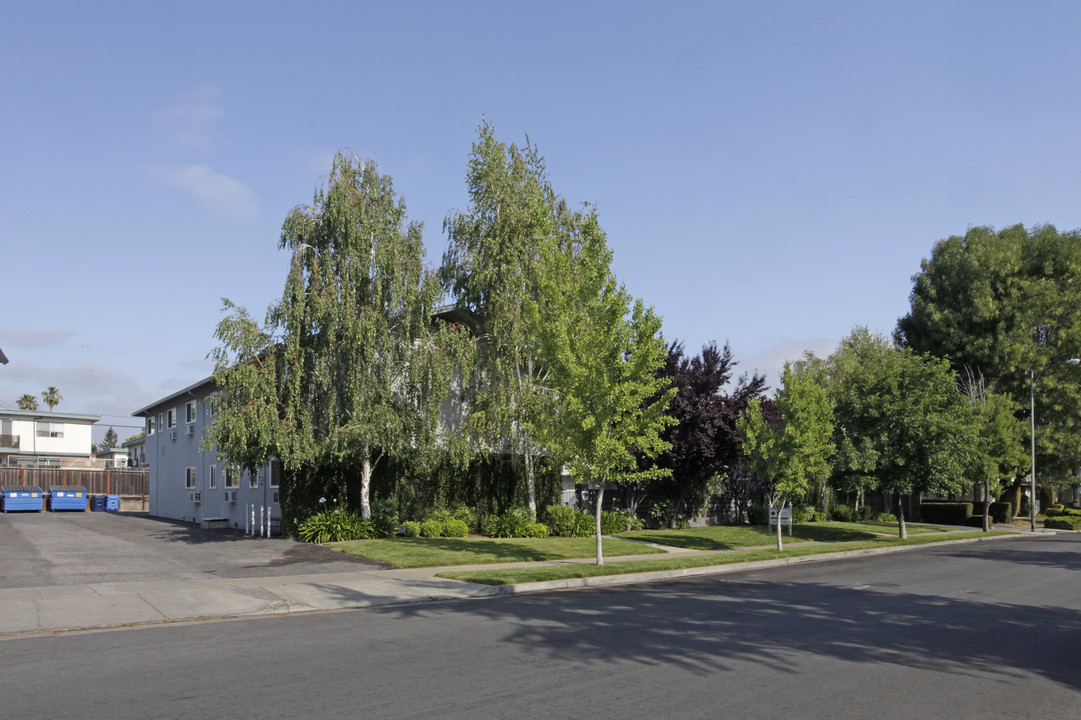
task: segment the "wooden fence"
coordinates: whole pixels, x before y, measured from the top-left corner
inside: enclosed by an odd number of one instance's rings
[[[119,469],[95,469],[16,467],[0,467],[0,486],[35,486],[47,491],[52,486],[84,486],[89,494],[106,494],[149,497],[149,468]]]

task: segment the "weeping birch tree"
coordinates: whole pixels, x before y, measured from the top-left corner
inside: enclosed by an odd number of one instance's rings
[[[530,429],[544,423],[546,405],[544,401],[545,369],[537,362],[535,342],[523,311],[525,301],[535,300],[540,245],[554,230],[557,199],[549,182],[545,165],[535,146],[527,142],[524,148],[498,141],[491,123],[481,124],[468,165],[467,182],[471,204],[467,211],[449,214],[443,225],[449,241],[440,273],[445,289],[455,297],[456,302],[479,318],[480,334],[477,345],[477,364],[467,426],[477,446],[507,453],[524,474],[529,509],[536,515],[535,459],[547,450],[538,446],[536,434]]]
[[[380,175],[374,163],[338,153],[331,174],[310,205],[295,208],[284,220],[279,249],[291,252],[291,263],[281,300],[269,308],[263,329],[244,310],[226,302],[227,316],[218,324],[215,379],[219,387],[218,410],[210,439],[224,458],[250,469],[275,456],[287,470],[352,467],[347,490],[366,520],[371,515],[370,492],[372,473],[385,457],[417,456],[437,451],[440,413],[457,369],[466,365],[471,342],[464,330],[432,319],[442,294],[436,275],[425,266],[421,224],[407,220],[405,203],[394,191],[390,176]]]

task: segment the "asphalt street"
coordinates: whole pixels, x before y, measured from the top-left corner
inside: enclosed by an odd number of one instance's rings
[[[1081,672],[1081,536],[1073,534],[931,548],[911,552],[622,587],[389,606],[334,612],[0,639],[0,701],[4,718],[187,718],[406,717],[410,718],[543,717],[653,718],[686,715],[749,718],[981,718],[1060,717],[1078,704]]]

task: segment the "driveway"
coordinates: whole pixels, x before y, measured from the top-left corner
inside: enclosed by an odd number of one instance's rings
[[[378,569],[380,565],[325,548],[279,538],[270,539],[251,537],[232,529],[204,530],[192,524],[154,518],[141,513],[42,512],[0,514],[0,589],[82,585],[99,583],[264,577],[353,572]]]

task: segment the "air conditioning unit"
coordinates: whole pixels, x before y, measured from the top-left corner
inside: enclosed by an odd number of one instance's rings
[[[199,504],[201,503],[201,492],[190,492],[190,500],[192,503]]]
[[[227,490],[224,494],[226,503],[227,502],[235,504],[237,501],[237,490]]]
[[[177,437],[177,434],[175,430],[174,430],[170,432],[170,436],[171,440],[175,441]]]
[[[185,434],[190,437],[194,436],[195,432],[195,425],[193,424],[186,425]]]

